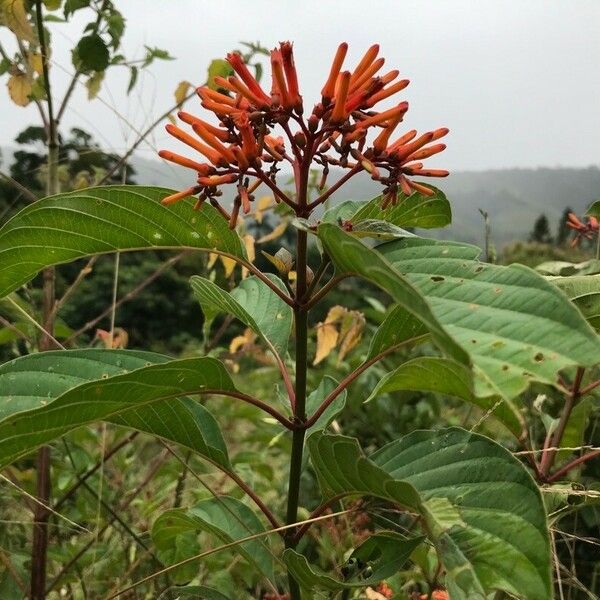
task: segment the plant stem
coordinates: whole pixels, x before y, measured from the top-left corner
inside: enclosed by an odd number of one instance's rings
[[[49,505],[51,493],[50,461],[50,446],[43,446],[38,450],[36,492],[40,503],[36,505],[33,531],[31,573],[31,600],[44,600],[46,585],[49,511],[42,505]],[[49,55],[45,37],[42,10],[42,0],[36,0],[36,22],[42,58],[43,73],[48,113],[47,118],[48,175],[47,184],[47,194],[51,195],[59,192],[58,170],[59,139],[54,116],[48,64]],[[45,331],[40,341],[39,351],[54,349],[54,337],[55,269],[51,267],[43,270],[43,327]]]
[[[581,367],[578,367],[571,393],[567,397],[565,403],[558,425],[549,445],[542,455],[540,467],[541,476],[546,480],[553,465],[572,411],[581,395],[581,385],[585,369]]]
[[[306,416],[306,388],[307,364],[308,310],[298,302],[294,309],[296,336],[296,369],[295,392],[295,407],[294,414],[296,422],[304,423]],[[305,428],[299,428],[293,432],[288,491],[288,498],[286,524],[296,523],[297,519],[305,433]],[[307,243],[307,235],[305,231],[298,230],[297,237],[297,254],[296,259],[297,281],[296,296],[298,300],[304,296],[306,291]],[[301,600],[299,585],[288,571],[288,576],[291,600]],[[294,547],[296,543],[294,537],[296,531],[292,528],[286,538],[286,547]]]

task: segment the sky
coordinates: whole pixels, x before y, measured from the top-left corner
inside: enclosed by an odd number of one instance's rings
[[[582,167],[600,164],[600,0],[281,0],[277,2],[266,0],[114,0],[128,21],[122,51],[128,57],[141,57],[144,44],[167,49],[176,60],[156,63],[140,78],[140,84],[130,96],[125,95],[129,73],[117,67],[106,79],[99,98],[90,102],[83,86],[77,89],[62,129],[77,126],[90,131],[104,147],[120,152],[135,140],[136,133],[173,104],[175,86],[184,79],[202,85],[210,59],[223,56],[242,41],[258,41],[271,48],[280,40],[293,40],[302,93],[307,106],[312,107],[326,78],[335,49],[341,41],[349,42],[348,64],[353,66],[370,45],[379,42],[388,70],[396,68],[412,82],[401,97],[411,105],[404,122],[405,129],[428,130],[442,126],[449,126],[448,149],[428,166],[460,170],[567,166]],[[69,54],[87,20],[76,19],[71,25],[51,24],[54,48],[51,78],[60,98],[73,72]],[[15,107],[3,93],[0,97],[0,145],[9,145],[19,130],[38,119],[34,107]],[[175,146],[160,127],[137,154],[151,159],[158,148]],[[194,98],[185,109],[200,115],[203,110]],[[10,48],[9,35],[0,33],[0,41]]]

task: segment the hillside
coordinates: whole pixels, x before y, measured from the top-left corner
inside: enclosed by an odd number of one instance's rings
[[[454,172],[446,179],[433,181],[447,194],[453,208],[453,224],[444,230],[436,232],[436,236],[482,244],[483,230],[482,218],[478,208],[488,212],[491,220],[493,243],[500,248],[511,241],[527,239],[535,221],[540,214],[546,213],[554,233],[564,210],[567,205],[580,214],[593,201],[600,198],[600,169],[596,165],[585,168],[544,168]],[[156,160],[134,157],[131,163],[136,172],[135,178],[137,182],[149,185],[159,185],[176,189],[187,187],[193,180],[193,175],[184,169]],[[357,176],[344,187],[343,196],[334,195],[332,200],[371,198],[378,193],[379,187],[366,176]],[[2,152],[4,170],[10,164],[14,147],[3,147]],[[329,183],[335,181],[335,174],[331,173]]]
[[[581,213],[591,202],[600,198],[600,169],[596,166],[581,169],[571,168],[551,168],[496,170],[473,172],[468,171],[452,173],[449,178],[435,182],[447,195],[453,206],[453,224],[448,228],[435,234],[439,237],[443,237],[481,244],[483,232],[482,220],[478,208],[488,212],[491,220],[493,241],[499,248],[510,241],[526,239],[532,229],[534,222],[541,213],[546,214],[554,231],[566,206]],[[184,169],[177,169],[166,164],[144,159],[135,159],[132,163],[138,173],[136,177],[139,182],[176,188],[189,185],[190,179]],[[369,199],[378,193],[378,186],[367,177],[356,177],[345,186],[343,198],[334,195],[334,199]]]

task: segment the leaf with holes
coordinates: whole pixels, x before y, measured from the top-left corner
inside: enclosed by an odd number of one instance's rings
[[[206,532],[212,534],[225,544],[231,543],[265,531],[261,521],[250,508],[235,498],[224,496],[219,496],[198,502],[193,507],[185,509],[174,509],[163,512],[154,523],[151,534],[157,548],[164,558],[173,553],[181,536]],[[273,581],[273,557],[268,538],[266,536],[236,544],[229,550],[239,553],[259,570],[269,581]],[[180,561],[190,557],[178,556]]]
[[[307,591],[318,589],[334,592],[343,589],[349,589],[374,585],[393,575],[402,567],[416,547],[422,542],[424,538],[416,538],[408,539],[398,534],[391,532],[381,532],[370,537],[357,548],[352,553],[342,571],[348,573],[347,579],[341,580],[329,575],[317,567],[310,564],[304,556],[291,549],[284,550],[283,559],[291,573],[302,588]]]
[[[546,514],[539,489],[524,467],[510,452],[486,437],[457,428],[439,431],[417,431],[387,445],[367,459],[355,439],[327,434],[313,434],[308,441],[312,463],[318,475],[325,499],[341,494],[374,496],[390,501],[421,516],[425,531],[435,546],[446,573],[446,585],[453,600],[483,599],[494,590],[502,590],[525,600],[546,600],[552,597],[550,547]]]
[[[163,188],[136,186],[107,186],[75,191],[42,199],[23,209],[0,228],[0,297],[4,296],[30,280],[45,267],[71,261],[86,256],[121,251],[171,249],[193,249],[225,253],[243,259],[244,249],[238,234],[230,230],[227,223],[215,208],[205,204],[199,211],[192,211],[190,200],[164,208],[159,201],[172,192]]]
[[[400,304],[426,325],[433,338],[448,355],[459,363],[468,364],[460,352],[468,356],[477,371],[474,393],[479,397],[499,395],[507,399],[515,398],[535,380],[555,386],[557,373],[567,367],[595,365],[600,361],[600,340],[578,311],[555,286],[533,271],[520,265],[505,267],[483,263],[476,260],[480,250],[469,245],[418,238],[408,238],[383,244],[372,250],[334,226],[325,224],[320,226],[319,233],[324,245],[341,272],[357,274],[386,290]]]
[[[31,355],[0,365],[0,466],[4,466],[37,448],[81,426],[103,420],[149,433],[184,446],[226,470],[231,469],[226,447],[217,423],[207,409],[185,395],[211,392],[216,394],[236,391],[231,378],[221,363],[214,358],[196,358],[171,361],[160,355],[136,351],[91,349],[72,351],[54,351]]]
[[[525,425],[521,416],[516,408],[510,402],[494,396],[483,398],[477,397],[473,390],[473,383],[472,372],[462,365],[451,360],[439,357],[418,357],[403,364],[388,374],[378,382],[367,401],[371,400],[378,395],[396,391],[428,391],[450,396],[463,400],[480,408],[486,414],[493,415],[518,438],[522,435]]]
[[[245,279],[230,293],[226,292],[208,279],[198,276],[193,276],[190,281],[194,293],[204,310],[208,310],[210,315],[223,312],[233,315],[250,328],[280,355],[285,354],[291,332],[293,313],[291,307],[287,304],[264,283],[256,277],[249,277]],[[267,275],[272,282],[280,289],[285,292],[285,287],[279,278],[273,275]]]

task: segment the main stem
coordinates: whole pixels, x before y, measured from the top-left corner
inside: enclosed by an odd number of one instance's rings
[[[31,600],[45,600],[46,583],[49,511],[44,507],[50,505],[51,488],[50,465],[50,448],[44,445],[38,452],[36,469],[37,473],[36,490],[39,501],[36,505],[34,516],[31,570]],[[58,173],[59,139],[53,109],[48,66],[48,52],[43,25],[41,0],[36,0],[36,19],[41,52],[48,113],[47,145],[48,149],[48,167],[47,194],[51,195],[59,192]],[[53,337],[55,314],[54,308],[55,300],[55,269],[51,267],[43,270],[43,326],[46,333],[40,338],[39,351],[55,349]]]
[[[308,315],[308,308],[302,304],[307,291],[307,232],[298,230],[297,234],[296,255],[296,299],[294,308],[295,326],[295,405],[294,418],[297,423],[305,424],[306,419],[307,361]],[[301,427],[293,431],[292,447],[290,462],[286,524],[291,524],[297,522],[305,433],[305,427]],[[297,203],[299,216],[303,216],[307,206],[307,188],[310,162],[308,157],[302,164],[297,164],[295,171],[297,186]],[[302,600],[299,585],[292,575],[288,573],[290,596],[291,600]],[[290,548],[296,545],[294,529],[290,529],[286,537],[286,547]]]

